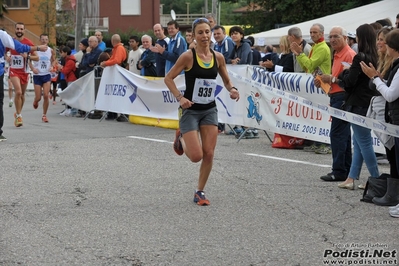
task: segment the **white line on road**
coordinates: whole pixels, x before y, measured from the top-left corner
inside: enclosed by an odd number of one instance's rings
[[[127,138],[139,139],[151,141],[165,143],[174,143],[169,141],[157,139],[147,138],[135,136],[127,136]]]
[[[317,166],[326,168],[330,168],[332,166],[330,165],[317,164],[304,161],[295,160],[277,157],[257,154],[247,153],[243,153],[249,156],[251,156],[265,158],[271,159],[284,161],[298,163],[309,165]],[[147,138],[135,136],[127,136],[128,138],[139,139],[157,142],[166,143],[174,143],[169,141],[157,139]]]
[[[332,166],[330,165],[317,164],[304,161],[295,160],[283,158],[271,156],[262,155],[249,153],[245,153],[246,155],[258,157],[273,159],[278,160],[290,162],[301,163],[301,164],[312,165],[322,167],[329,168]]]

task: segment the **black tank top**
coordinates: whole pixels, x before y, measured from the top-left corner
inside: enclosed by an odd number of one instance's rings
[[[192,101],[193,91],[194,87],[196,78],[207,79],[216,79],[218,72],[217,60],[215,54],[213,50],[211,50],[213,57],[213,65],[209,68],[205,68],[201,67],[197,60],[195,49],[192,49],[193,59],[193,65],[191,69],[185,72],[185,78],[186,90],[184,94],[184,97]],[[208,104],[199,104],[195,103],[188,109],[197,110],[204,110],[209,109],[216,106],[216,102],[214,101]]]

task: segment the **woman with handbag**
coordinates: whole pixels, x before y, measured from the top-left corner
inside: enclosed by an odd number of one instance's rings
[[[399,29],[394,29],[386,35],[386,40],[387,52],[394,60],[386,83],[381,79],[380,73],[376,70],[372,64],[368,64],[365,62],[361,62],[361,68],[366,75],[373,80],[373,82],[376,86],[376,88],[387,101],[388,103],[387,108],[388,122],[395,125],[399,125],[399,71],[398,73],[399,65]],[[387,192],[384,196],[385,199],[393,201],[399,201],[399,179],[391,178],[388,182]],[[399,218],[399,204],[393,207],[390,207],[389,214],[393,217]],[[395,155],[399,154],[399,138],[395,137],[395,147],[394,145]],[[399,157],[395,156],[397,168],[397,172],[399,172]]]
[[[376,34],[373,28],[368,24],[363,24],[357,28],[356,33],[358,44],[359,53],[353,59],[352,65],[341,73],[339,78],[345,91],[345,103],[343,107],[345,111],[348,111],[358,115],[365,116],[369,107],[371,98],[377,95],[377,92],[369,88],[369,77],[364,74],[359,63],[362,61],[376,65],[378,60],[376,41]],[[338,185],[339,188],[344,188],[354,190],[354,180],[359,179],[363,161],[365,162],[371,176],[370,178],[376,179],[380,176],[377,162],[372,143],[371,129],[360,126],[361,125],[351,124],[353,135],[353,153],[350,171],[346,180]]]

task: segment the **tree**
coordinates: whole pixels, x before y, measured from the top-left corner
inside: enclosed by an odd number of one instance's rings
[[[325,16],[375,2],[379,0],[300,0],[246,0],[248,8],[252,2],[261,8],[258,10],[248,12],[241,17],[240,21],[242,25],[252,25],[251,29],[245,31],[249,33],[264,31],[275,28],[280,24],[289,25]],[[224,0],[221,2],[228,2],[232,3],[237,1],[234,0]]]
[[[4,0],[0,0],[0,18],[4,16],[3,15],[4,13],[8,13],[7,6]]]
[[[34,17],[40,26],[42,30],[42,32],[48,34],[50,40],[55,34],[55,28],[57,20],[56,21],[57,16],[56,9],[56,2],[53,0],[41,0],[37,4],[33,4],[33,8],[37,9],[36,10]]]
[[[73,33],[75,28],[75,13],[73,9],[69,8],[61,8],[57,11],[57,7],[65,7],[70,6],[70,0],[42,0],[32,6],[36,9],[34,17],[40,26],[43,33],[48,34],[50,40],[55,36],[58,43],[65,44],[69,36],[68,35]]]
[[[75,19],[76,15],[74,10],[71,8],[60,8],[62,9],[57,11],[57,16],[56,21],[57,19],[56,30],[56,35],[57,43],[64,44],[65,44],[69,37],[68,35],[73,35],[75,28]],[[63,7],[70,6],[70,0],[57,0],[59,4]]]

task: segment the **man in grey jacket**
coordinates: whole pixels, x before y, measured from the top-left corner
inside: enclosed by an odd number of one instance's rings
[[[312,47],[302,38],[302,33],[300,28],[296,27],[291,27],[288,31],[288,39],[290,43],[296,43],[300,46],[301,46],[306,56],[308,56],[310,52]],[[293,57],[294,63],[294,72],[304,73],[306,71],[305,70],[296,59],[296,56]]]

